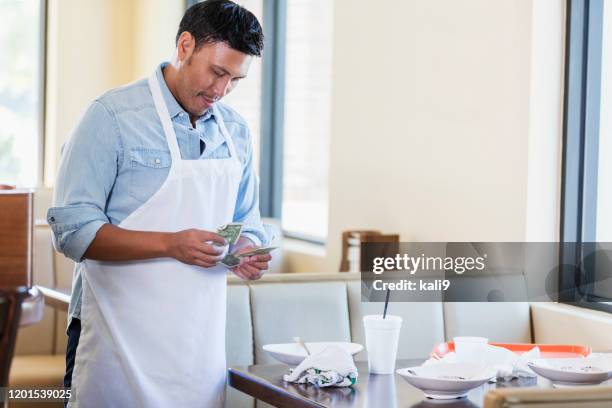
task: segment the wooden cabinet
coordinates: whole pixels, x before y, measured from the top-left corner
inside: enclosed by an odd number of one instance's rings
[[[0,190],[0,287],[32,286],[32,267],[33,218],[33,191],[20,189],[18,190]]]

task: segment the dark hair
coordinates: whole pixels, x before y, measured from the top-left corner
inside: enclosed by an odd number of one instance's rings
[[[187,9],[180,23],[176,38],[176,44],[182,32],[186,31],[194,35],[196,50],[204,44],[219,42],[226,42],[231,48],[248,55],[261,56],[264,44],[264,37],[260,23],[252,13],[243,7],[229,0],[207,0],[196,4]]]

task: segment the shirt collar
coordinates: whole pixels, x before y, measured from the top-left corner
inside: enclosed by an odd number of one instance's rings
[[[186,117],[189,117],[187,113],[180,105],[168,87],[163,75],[162,69],[170,63],[168,62],[162,62],[158,67],[156,71],[157,78],[159,82],[162,94],[168,110],[171,119],[173,119],[178,115],[183,112],[185,113]],[[198,122],[206,120],[214,115],[212,107],[203,114],[203,115],[197,119]]]

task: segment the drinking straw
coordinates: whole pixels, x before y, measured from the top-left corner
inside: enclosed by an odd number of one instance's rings
[[[385,302],[383,315],[383,319],[386,319],[386,317],[388,306],[390,294],[390,289],[387,289],[386,297]]]

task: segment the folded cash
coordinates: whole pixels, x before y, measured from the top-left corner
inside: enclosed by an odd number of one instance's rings
[[[243,227],[242,223],[232,223],[221,226],[217,230],[217,234],[225,238],[230,245],[234,245],[237,241],[239,237]]]
[[[229,268],[233,268],[238,265],[240,264],[241,260],[233,254],[227,254],[220,262],[220,263]]]
[[[265,254],[269,253],[278,247],[265,247],[263,248],[257,248],[243,253],[235,254],[237,253],[228,254],[219,262],[228,268],[232,268],[240,264],[241,258]]]
[[[245,252],[237,254],[235,255],[240,258],[244,257],[248,257],[258,255],[267,254],[276,249],[278,248],[276,247],[261,247],[263,248],[258,248]]]

